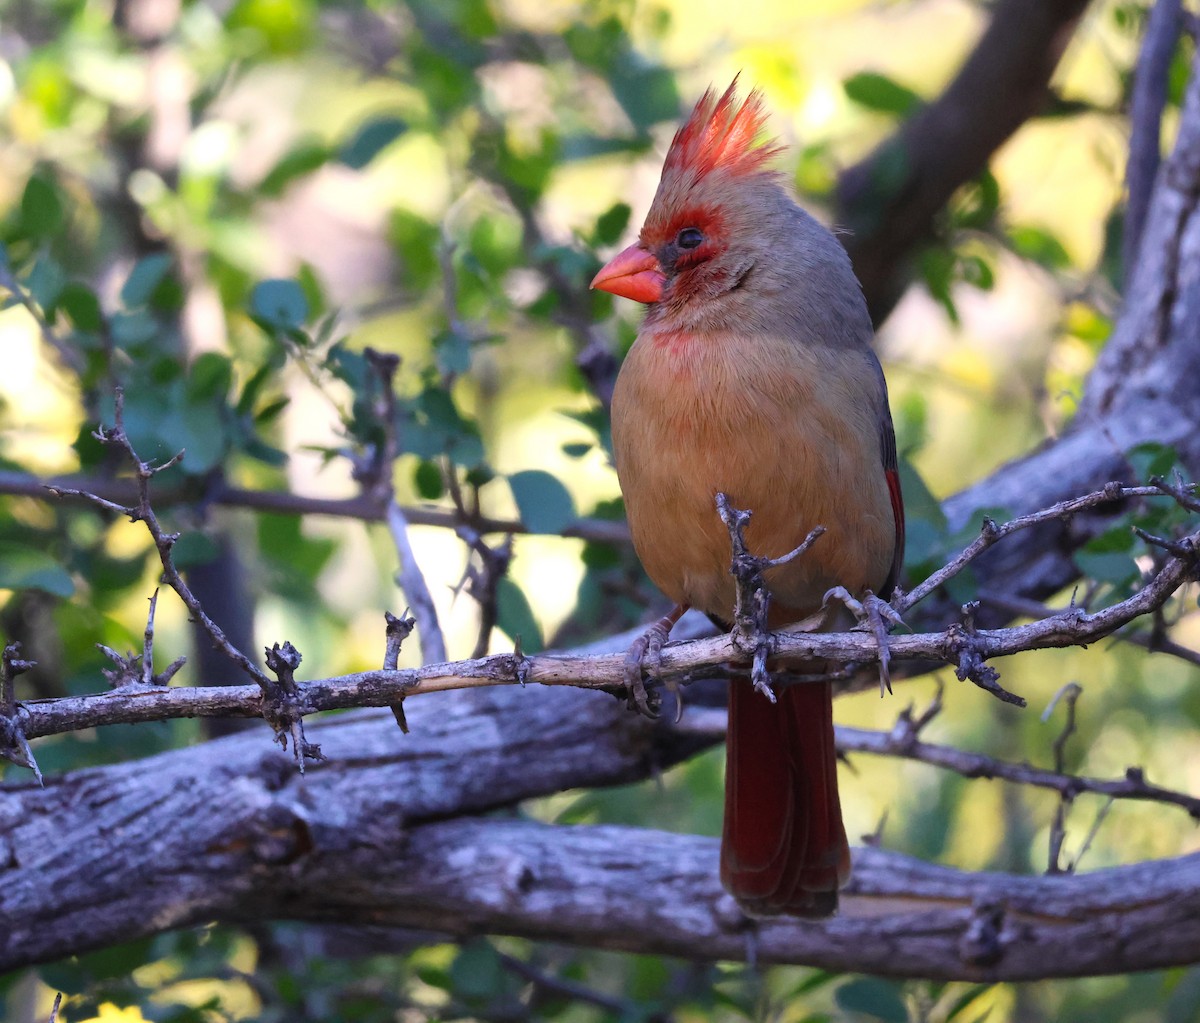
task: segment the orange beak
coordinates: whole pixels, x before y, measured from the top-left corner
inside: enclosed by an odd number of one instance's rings
[[[661,299],[666,278],[656,257],[639,243],[635,243],[613,257],[597,274],[591,282],[591,288],[602,290],[643,303],[653,303]]]

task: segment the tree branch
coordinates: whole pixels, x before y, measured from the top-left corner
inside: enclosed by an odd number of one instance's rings
[[[875,323],[885,320],[911,279],[910,261],[916,247],[931,235],[934,219],[956,190],[982,172],[992,154],[1048,100],[1051,76],[1087,5],[1087,0],[999,0],[993,7],[991,20],[972,53],[942,95],[905,121],[898,131],[866,159],[843,173],[836,194],[836,220],[851,230],[845,240]]]
[[[970,679],[995,693],[995,671],[986,663],[995,658],[1029,650],[1089,644],[1162,607],[1181,585],[1195,578],[1200,558],[1200,530],[1173,542],[1177,552],[1166,558],[1158,572],[1130,597],[1093,613],[1075,605],[1038,621],[999,629],[978,629],[970,624],[954,624],[941,631],[891,637],[886,648],[893,661],[912,660],[953,665],[960,679]],[[579,657],[508,654],[403,670],[378,670],[305,682],[296,680],[289,699],[292,712],[300,717],[323,710],[390,705],[400,699],[426,693],[530,683],[604,690],[625,696],[625,655],[612,653]],[[93,695],[21,703],[15,715],[24,736],[31,738],[106,724],[198,716],[262,716],[264,696],[261,686],[219,686],[192,688],[169,688],[131,693],[119,689]],[[797,661],[822,660],[861,665],[877,664],[882,652],[874,633],[808,633],[784,631],[770,634],[771,655],[783,665]],[[735,633],[664,646],[659,664],[659,682],[688,681],[726,663],[745,660],[744,638]]]
[[[155,504],[162,508],[201,501],[206,504],[291,515],[319,515],[371,522],[385,522],[387,517],[387,506],[368,494],[342,499],[321,498],[279,491],[255,490],[231,486],[222,482],[202,494],[191,493],[183,488],[165,489],[155,494]],[[108,500],[115,506],[125,507],[136,502],[136,489],[130,480],[79,476],[38,477],[10,470],[0,470],[0,494],[48,499],[50,490],[60,491],[62,496],[75,501],[87,501],[81,494],[90,493]],[[563,536],[608,543],[629,543],[627,524],[620,521],[583,518],[564,527]],[[456,510],[425,506],[398,506],[408,524],[454,528],[461,523]],[[482,517],[473,525],[482,533],[528,533],[527,528],[518,521]]]
[[[623,827],[556,827],[505,818],[437,820],[445,813],[481,810],[565,785],[581,766],[568,740],[581,732],[561,716],[571,703],[593,728],[615,704],[566,693],[535,723],[520,719],[514,690],[499,703],[448,697],[423,717],[411,738],[398,745],[394,726],[362,715],[323,731],[331,762],[311,767],[304,781],[282,753],[259,751],[242,736],[129,764],[49,780],[48,789],[14,789],[0,811],[0,882],[4,883],[6,928],[0,934],[0,969],[9,969],[160,931],[212,921],[245,922],[274,918],[397,926],[464,936],[488,932],[703,959],[743,959],[753,946],[758,962],[799,962],[837,970],[995,981],[1141,970],[1191,962],[1200,954],[1200,855],[1074,876],[1036,877],[965,873],[875,849],[860,850],[841,916],[828,921],[748,921],[717,885],[717,840]],[[623,712],[624,736],[608,735],[603,754],[586,765],[595,780],[617,781],[641,770],[653,727]],[[444,756],[446,742],[453,742],[458,756]],[[72,834],[66,848],[51,836]],[[105,856],[79,855],[102,847]]]

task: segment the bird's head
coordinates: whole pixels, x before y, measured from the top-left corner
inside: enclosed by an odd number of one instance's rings
[[[595,277],[591,287],[646,303],[658,303],[677,308],[695,307],[742,287],[770,250],[772,240],[794,206],[767,162],[780,150],[771,141],[760,138],[766,120],[761,96],[756,90],[740,103],[735,94],[737,80],[718,98],[711,88],[702,96],[686,122],[676,133],[666,157],[660,184],[637,242],[615,256]]]

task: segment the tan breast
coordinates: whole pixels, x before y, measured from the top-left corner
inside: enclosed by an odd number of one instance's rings
[[[775,557],[794,549],[816,524],[829,530],[804,557],[767,574],[774,605],[791,610],[784,620],[796,620],[817,610],[827,589],[840,584],[855,592],[884,585],[891,563],[896,534],[880,451],[880,419],[883,399],[869,353],[799,345],[781,338],[747,340],[731,333],[695,339],[645,332],[630,351],[619,376],[613,400],[613,436],[617,467],[635,547],[649,576],[672,600],[727,619],[734,602],[729,536],[716,511],[715,494],[725,492],[736,506],[755,513],[745,536],[754,554]]]

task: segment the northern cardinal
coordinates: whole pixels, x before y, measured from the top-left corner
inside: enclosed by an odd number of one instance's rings
[[[803,557],[766,572],[771,628],[799,621],[817,612],[831,587],[886,596],[896,583],[905,538],[894,434],[883,373],[871,346],[873,326],[847,254],[833,235],[797,205],[768,163],[779,147],[759,139],[766,119],[760,93],[738,102],[735,81],[719,99],[710,88],[675,135],[639,239],[600,270],[591,286],[650,305],[620,372],[611,404],[615,460],[634,544],[648,575],[678,606],[666,623],[690,606],[728,624],[735,600],[730,537],[715,508],[715,494],[723,491],[735,507],[753,511],[745,540],[755,555],[778,557],[796,548],[815,525],[828,530]],[[838,795],[830,683],[800,683],[785,687],[774,704],[742,678],[730,683],[725,810],[720,869],[722,884],[749,913],[827,916],[836,910],[838,889],[849,876],[850,860]]]

